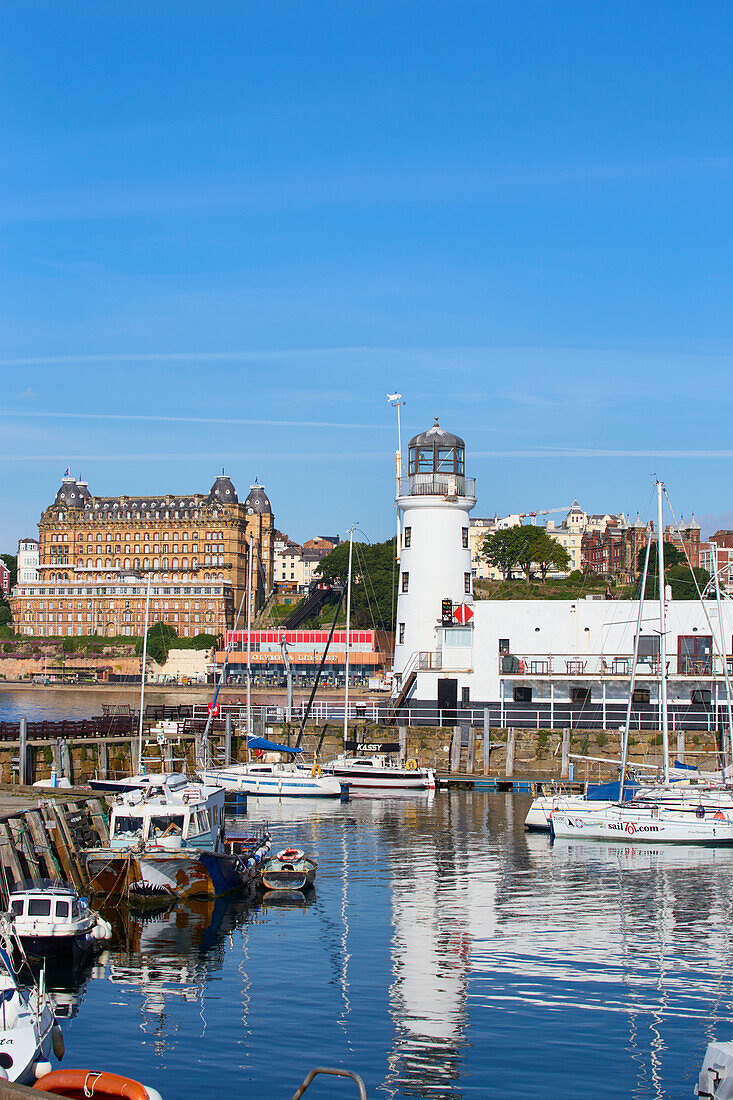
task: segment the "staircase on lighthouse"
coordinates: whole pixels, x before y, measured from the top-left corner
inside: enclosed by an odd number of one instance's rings
[[[407,477],[400,477],[396,502],[401,518],[401,537],[395,643],[392,714],[396,714],[412,697],[455,709],[459,678],[442,675],[444,647],[457,643],[470,649],[472,627],[464,621],[470,618],[473,590],[468,515],[475,505],[475,480],[465,476],[465,441],[440,427],[437,416],[433,426],[409,440]],[[450,600],[454,609],[463,608],[454,620],[444,622],[442,611],[444,600]]]

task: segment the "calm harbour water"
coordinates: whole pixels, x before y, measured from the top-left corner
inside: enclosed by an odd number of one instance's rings
[[[112,910],[117,939],[76,991],[58,995],[75,1015],[64,1024],[68,1065],[111,1069],[155,1085],[167,1099],[227,1093],[289,1097],[312,1065],[340,1065],[362,1073],[370,1096],[492,1096],[690,1098],[707,1040],[733,1036],[731,953],[733,853],[714,849],[645,850],[613,845],[564,845],[522,832],[527,798],[475,792],[451,792],[423,798],[353,799],[345,804],[250,800],[248,822],[271,821],[274,846],[296,844],[317,857],[319,867],[313,903],[289,908],[240,899],[177,908],[140,922]],[[325,1082],[311,1087],[313,1097],[351,1096],[350,1084]]]

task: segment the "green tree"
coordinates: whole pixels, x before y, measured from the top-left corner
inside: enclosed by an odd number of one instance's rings
[[[505,580],[511,580],[515,569],[519,564],[519,559],[523,549],[525,541],[522,535],[523,528],[518,525],[513,527],[493,532],[484,539],[481,547],[481,551],[486,561],[491,565],[500,570]]]
[[[702,568],[691,570],[684,552],[671,544],[664,543],[665,584],[671,587],[672,599],[698,599],[693,574],[702,593],[710,578],[710,574]],[[659,599],[658,568],[658,552],[656,542],[651,545],[645,599]],[[643,575],[646,547],[639,551],[637,566],[640,576]]]
[[[8,626],[12,624],[12,615],[10,607],[6,601],[0,596],[0,626]]]
[[[164,664],[167,659],[169,650],[174,647],[178,639],[178,635],[174,628],[163,622],[159,621],[149,627],[147,635],[147,646],[146,650],[147,658],[154,660],[159,664]],[[139,637],[136,641],[136,651],[137,655],[142,655],[143,639]]]
[[[536,528],[541,532],[540,537],[535,539],[531,547],[532,557],[538,568],[544,583],[549,569],[554,568],[559,571],[565,571],[570,563],[570,556],[566,548],[561,545],[558,540],[552,537],[543,528]]]
[[[395,553],[395,538],[383,542],[371,544],[354,541],[352,563],[352,593],[351,606],[352,624],[356,628],[394,629],[394,601],[397,590],[397,577],[398,571]],[[322,581],[335,585],[346,586],[348,571],[349,543],[345,540],[323,558],[315,571]]]

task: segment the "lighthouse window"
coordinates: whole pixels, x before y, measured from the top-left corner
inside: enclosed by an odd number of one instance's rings
[[[466,572],[468,573],[464,573],[464,591],[467,595],[471,593],[471,584],[472,576],[471,572]]]
[[[462,548],[469,548],[469,528],[463,526],[462,531]]]
[[[433,447],[425,447],[423,448],[418,448],[416,453],[417,463],[417,472],[432,472],[434,462]]]
[[[405,638],[405,623],[399,623],[399,644],[404,644]]]
[[[449,628],[444,630],[444,645],[447,647],[470,648],[472,644],[472,630],[469,628]]]
[[[409,590],[409,572],[403,572],[402,575],[401,585],[401,589],[402,593],[407,593]]]
[[[411,545],[411,527],[404,527],[404,548],[409,548]]]

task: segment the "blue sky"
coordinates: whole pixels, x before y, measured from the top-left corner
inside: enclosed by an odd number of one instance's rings
[[[2,17],[0,343],[0,550],[32,531],[68,463],[99,495],[206,490],[223,464],[241,491],[258,475],[271,496],[278,526],[298,540],[358,524],[373,540],[391,534],[395,429],[385,393],[403,392],[406,438],[436,416],[467,439],[469,471],[478,477],[478,514],[551,508],[579,500],[590,511],[646,511],[654,473],[665,478],[677,512],[732,524],[731,262],[733,91],[730,64],[733,8],[726,2],[659,2],[400,0],[323,2],[5,0]]]

